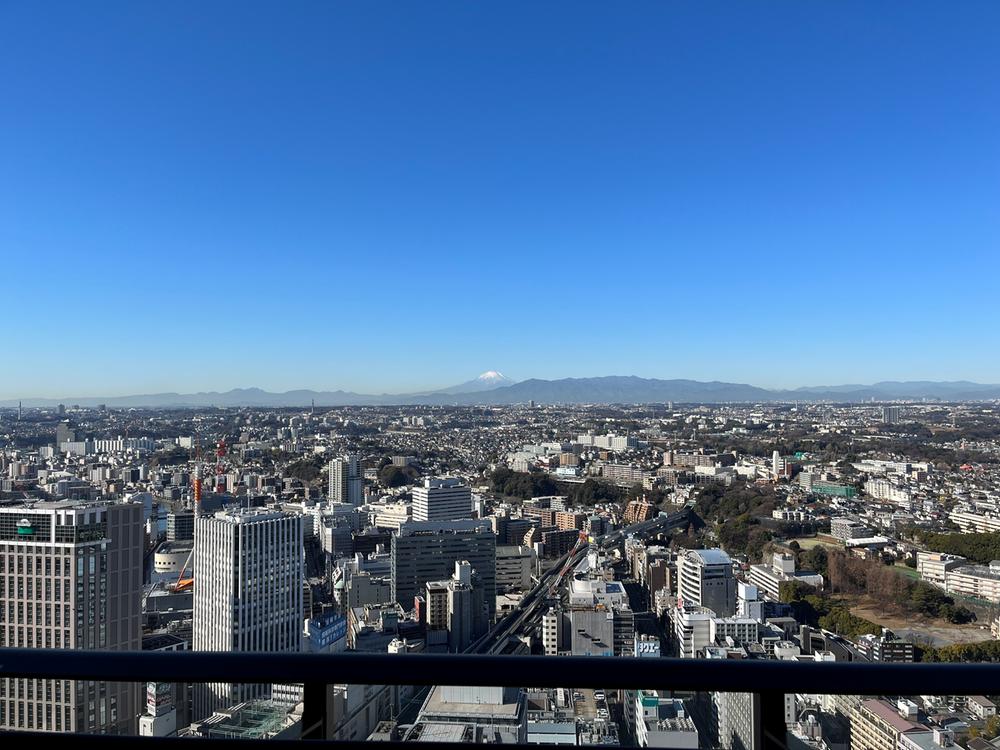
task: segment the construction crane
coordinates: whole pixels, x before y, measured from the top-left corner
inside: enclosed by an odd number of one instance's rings
[[[194,580],[193,576],[184,579],[184,575],[193,557],[194,548],[192,545],[192,548],[184,563],[172,588],[173,592],[177,593],[185,591],[193,586]]]
[[[199,514],[202,494],[202,468],[200,442],[196,436],[194,447],[193,456],[195,463],[192,476],[193,502],[195,516]]]
[[[570,572],[574,565],[574,557],[582,547],[589,543],[589,537],[586,531],[580,531],[578,539],[574,546],[567,555],[567,560],[565,564],[554,581],[549,588],[549,594],[552,596],[559,587],[564,579]]]
[[[193,498],[194,510],[196,514],[200,511],[201,498],[202,492],[202,471],[201,462],[195,464],[192,483],[193,489]]]
[[[225,492],[225,482],[223,460],[227,452],[227,447],[224,437],[219,439],[217,446],[216,481],[216,485],[215,489],[216,493],[221,493]]]
[[[192,479],[193,501],[193,510],[196,517],[200,515],[201,507],[203,474],[201,455],[200,441],[195,437],[194,454],[195,464],[193,470]],[[194,582],[194,577],[185,578],[184,576],[192,560],[194,550],[193,546],[180,570],[177,579],[170,589],[175,592],[181,592],[191,588]]]

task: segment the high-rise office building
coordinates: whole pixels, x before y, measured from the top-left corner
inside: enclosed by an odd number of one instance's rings
[[[363,475],[360,469],[357,457],[353,455],[348,455],[343,457],[333,459],[330,463],[328,469],[328,497],[331,502],[355,505],[361,505],[363,501]]]
[[[678,570],[678,597],[683,603],[706,607],[714,611],[717,616],[722,617],[734,615],[736,607],[736,585],[730,557],[722,549],[706,549],[702,550],[688,550],[679,556],[677,564]]]
[[[195,524],[195,568],[197,575],[194,596],[193,650],[215,651],[296,652],[301,648],[303,610],[303,520],[301,515],[266,509],[235,509],[197,518]],[[269,686],[214,683],[195,686],[194,718],[198,720],[243,701],[268,695]]]
[[[456,478],[426,478],[422,484],[414,487],[412,495],[412,504],[413,520],[418,522],[435,521],[445,521],[472,518],[472,503],[471,488]]]
[[[424,592],[427,582],[443,580],[453,573],[456,562],[468,561],[478,580],[489,618],[495,613],[496,591],[496,538],[488,521],[467,520],[443,522],[408,522],[401,525],[399,534],[393,541],[391,553],[391,572],[393,599],[407,609],[413,606],[415,596]]]
[[[884,406],[882,409],[882,421],[886,424],[898,424],[901,420],[901,408],[898,406]]]
[[[14,648],[54,648],[127,651],[141,649],[141,606],[143,547],[143,516],[141,504],[62,501],[7,505],[0,509],[0,646]],[[0,679],[0,729],[118,734],[135,734],[139,698],[138,687],[134,684],[63,680],[7,679]]]

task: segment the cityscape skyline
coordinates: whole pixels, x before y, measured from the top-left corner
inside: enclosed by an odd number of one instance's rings
[[[248,738],[481,738],[508,744],[560,744],[763,750],[769,726],[792,747],[831,750],[827,738],[841,735],[848,750],[901,750],[885,740],[884,718],[899,715],[895,729],[925,740],[904,750],[994,750],[1000,727],[992,686],[958,705],[911,684],[902,670],[873,697],[816,695],[796,690],[796,670],[818,662],[899,663],[996,660],[1000,650],[1000,501],[996,494],[1000,423],[995,402],[780,403],[457,406],[375,406],[363,409],[257,408],[152,409],[68,408],[27,410],[0,429],[0,635],[6,648],[37,650],[43,665],[49,648],[71,648],[94,665],[97,649],[128,650],[139,661],[156,652],[239,655],[241,665],[283,654],[303,665],[338,654],[472,655],[548,657],[554,688],[520,671],[508,687],[414,687],[386,661],[388,685],[331,683],[324,723],[309,722],[310,680],[255,679],[243,671],[203,673],[204,681],[163,682],[152,660],[143,684],[60,678],[59,666],[20,674],[17,659],[4,660],[0,729],[169,737]],[[769,694],[605,689],[606,669],[587,687],[559,671],[583,657],[622,660],[664,658],[789,665],[770,676],[777,691],[773,723],[760,706]]]
[[[10,349],[0,381],[2,394],[64,395],[68,370],[79,394],[222,390],[244,383],[282,391],[309,385],[378,393],[428,390],[492,362],[520,378],[628,374],[758,383],[770,387],[915,378],[1000,381],[995,287],[1000,113],[1000,52],[992,36],[1000,17],[996,3],[967,3],[960,14],[919,3],[715,9],[700,3],[609,10],[595,4],[403,7],[316,5],[292,14],[262,4],[250,15],[224,2],[197,10],[109,3],[100,10],[68,6],[55,15],[34,4],[6,3],[0,11],[0,60],[8,115],[0,119],[0,241],[14,276],[1,303]]]

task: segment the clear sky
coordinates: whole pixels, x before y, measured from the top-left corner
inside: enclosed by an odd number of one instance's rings
[[[49,2],[5,0],[0,6],[0,252],[2,259],[0,397],[103,395],[258,387],[400,391],[453,384],[494,368],[516,379],[617,374],[727,380],[773,387],[900,379],[966,379],[1000,383],[1000,2],[957,2],[539,2]]]

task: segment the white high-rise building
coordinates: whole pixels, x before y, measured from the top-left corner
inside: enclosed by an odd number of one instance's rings
[[[414,487],[412,495],[412,506],[413,520],[418,522],[458,520],[472,518],[472,501],[471,488],[457,478],[426,478],[422,486]]]
[[[301,649],[303,613],[303,518],[299,514],[263,509],[235,509],[197,518],[195,524],[195,568],[198,572],[194,594],[193,650],[215,651],[296,652]],[[271,686],[222,683],[213,683],[196,686],[193,718],[200,720],[219,710],[249,699],[268,695]]]
[[[705,549],[703,550],[686,550],[678,557],[678,599],[684,603],[698,605],[713,610],[717,616],[723,617],[733,615],[736,609],[736,581],[734,576],[730,557],[722,549]]]
[[[328,499],[334,503],[344,503],[357,506],[363,503],[363,475],[360,469],[357,457],[353,455],[348,455],[343,457],[332,460],[328,468]]]

